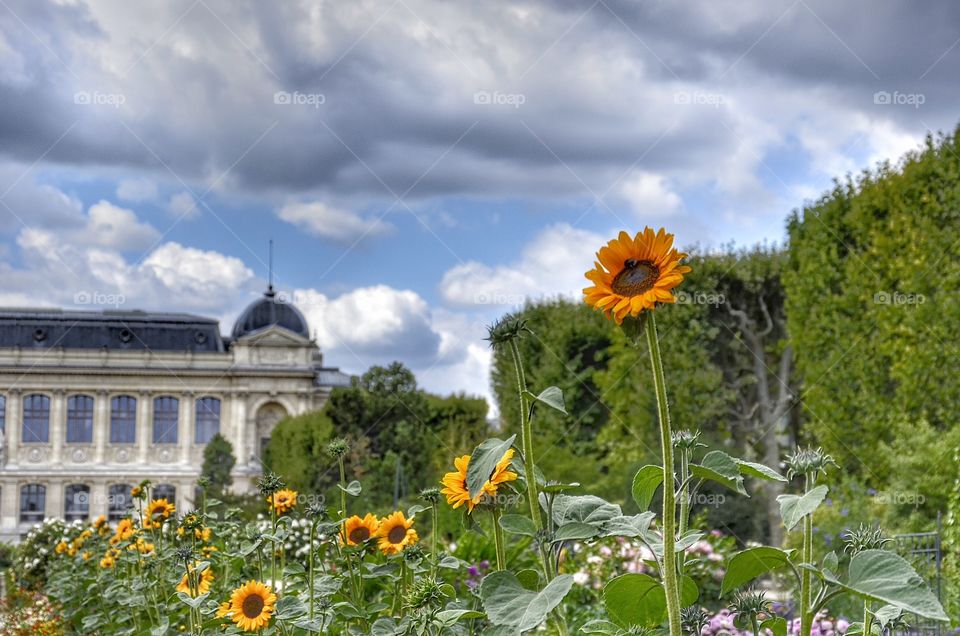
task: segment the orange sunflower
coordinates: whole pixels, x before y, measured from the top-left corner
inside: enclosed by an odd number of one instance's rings
[[[586,303],[603,312],[619,325],[627,315],[635,317],[645,310],[652,310],[657,303],[672,303],[676,300],[671,290],[681,283],[685,274],[691,271],[690,267],[679,264],[687,255],[672,247],[675,235],[666,233],[662,227],[656,234],[651,227],[647,227],[632,238],[624,231],[598,251],[594,268],[584,275],[595,284],[583,290]]]
[[[160,525],[165,520],[169,518],[175,511],[175,505],[164,498],[152,500],[149,504],[146,509],[147,520],[154,524]]]
[[[296,505],[298,495],[297,491],[286,489],[282,489],[268,496],[267,501],[268,505],[272,506],[279,516],[290,510]]]
[[[380,520],[377,536],[379,537],[378,546],[382,553],[387,555],[397,554],[407,547],[416,543],[419,539],[417,532],[413,528],[414,518],[407,519],[401,511],[397,511]]]
[[[199,580],[195,580],[196,590],[196,595],[191,589],[190,582],[186,573],[183,576],[179,584],[177,585],[176,590],[190,596],[197,596],[206,594],[209,590],[214,577],[213,572],[209,566],[199,574]],[[188,570],[192,573],[196,565],[191,565]]]
[[[230,604],[231,618],[239,628],[245,631],[256,631],[268,626],[277,598],[271,588],[258,581],[251,580],[232,592]]]
[[[356,515],[349,517],[344,523],[340,539],[341,544],[345,544],[353,546],[362,545],[371,538],[377,535],[378,527],[378,520],[373,514],[368,513],[362,518]]]
[[[463,455],[454,460],[456,471],[446,473],[442,479],[444,487],[441,491],[446,497],[449,504],[455,509],[466,504],[469,513],[480,503],[485,495],[492,497],[496,495],[499,486],[503,483],[516,480],[518,476],[515,472],[508,470],[515,453],[514,449],[509,449],[497,464],[490,479],[485,483],[482,491],[475,497],[471,498],[466,484],[470,455]]]

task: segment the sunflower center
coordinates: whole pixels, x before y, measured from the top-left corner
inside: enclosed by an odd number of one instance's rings
[[[370,532],[368,528],[364,527],[359,527],[352,530],[349,534],[349,538],[351,542],[356,543],[360,543],[364,542],[368,540],[370,536]]]
[[[406,528],[398,525],[391,529],[388,534],[388,540],[394,544],[398,544],[402,542],[406,536]]]
[[[624,262],[624,267],[616,276],[611,285],[612,290],[622,296],[635,296],[652,289],[659,276],[659,269],[652,261],[629,259]]]
[[[245,617],[251,619],[259,617],[265,605],[264,600],[260,595],[254,594],[250,594],[244,600],[242,606],[242,611]]]

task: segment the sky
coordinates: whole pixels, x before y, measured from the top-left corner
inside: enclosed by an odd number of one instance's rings
[[[278,289],[304,312],[328,363],[353,373],[399,359],[431,390],[490,396],[485,326],[531,298],[578,297],[597,247],[620,231],[665,226],[681,245],[707,249],[784,241],[786,215],[821,196],[836,180],[920,147],[926,135],[955,130],[960,92],[960,3],[938,1],[816,0],[499,0],[479,3],[421,0],[259,2],[255,0],[0,0],[0,306],[183,311],[218,318],[228,334],[235,318],[268,284],[268,240],[275,241],[274,277]]]

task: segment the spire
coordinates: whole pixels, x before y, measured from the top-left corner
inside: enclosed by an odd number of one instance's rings
[[[268,289],[266,293],[267,297],[271,297],[275,294],[273,282],[273,253],[274,243],[272,237],[269,241],[268,272]]]

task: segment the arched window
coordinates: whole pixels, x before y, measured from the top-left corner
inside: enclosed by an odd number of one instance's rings
[[[85,520],[89,517],[90,488],[86,485],[82,484],[72,484],[65,487],[64,495],[64,518],[66,521]]]
[[[92,397],[84,395],[73,395],[68,398],[67,405],[67,416],[66,443],[92,443],[94,408],[94,401]]]
[[[135,397],[123,395],[111,398],[111,410],[110,443],[134,443],[136,439],[136,417],[137,401]]]
[[[220,425],[221,402],[218,398],[210,397],[204,397],[196,401],[195,436],[195,442],[198,444],[204,444],[208,442],[219,432]]]
[[[178,440],[179,400],[171,396],[161,396],[154,399],[153,406],[153,444],[176,444]]]
[[[153,488],[152,497],[154,499],[167,499],[168,502],[172,503],[176,503],[176,487],[171,484],[159,484]]]
[[[20,522],[25,523],[35,523],[40,522],[44,519],[45,513],[45,498],[46,490],[45,486],[38,484],[28,484],[21,487],[20,494]]]
[[[50,400],[48,396],[40,394],[32,394],[25,397],[23,403],[23,430],[22,441],[26,443],[37,442],[46,444],[49,440],[49,424]]]
[[[108,519],[111,521],[117,521],[127,516],[129,511],[133,506],[133,499],[131,495],[131,491],[132,487],[128,484],[114,484],[109,487],[108,496]]]

